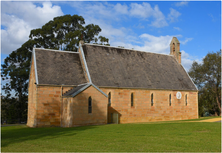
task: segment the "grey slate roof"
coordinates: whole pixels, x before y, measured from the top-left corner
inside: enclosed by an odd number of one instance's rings
[[[78,53],[74,53],[59,51],[55,51],[44,49],[37,49],[36,47],[35,52],[37,69],[38,81],[39,84],[43,84],[60,85],[64,84],[65,85],[75,85],[82,84],[87,82],[85,78],[83,70],[80,61],[79,55]]]
[[[176,60],[173,56],[151,53],[118,48],[102,46],[86,44],[82,45],[89,71],[92,81],[96,86],[101,87],[109,87],[140,88],[159,89],[182,90],[197,90],[195,86],[183,68]]]

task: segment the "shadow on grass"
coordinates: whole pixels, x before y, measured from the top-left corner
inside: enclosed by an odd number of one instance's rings
[[[94,128],[98,128],[95,126],[75,127],[67,128],[52,127],[42,128],[30,128],[24,125],[20,125],[22,126],[15,126],[5,127],[1,127],[1,147],[5,147],[9,145],[26,141],[30,141],[43,138],[47,139],[51,139],[56,138],[62,136],[73,136],[80,132],[81,131],[88,130]]]

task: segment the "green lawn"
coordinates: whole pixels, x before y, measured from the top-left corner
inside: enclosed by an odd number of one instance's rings
[[[91,126],[68,128],[29,128],[25,126],[17,126],[1,127],[1,151],[4,152],[221,152],[221,123],[216,122],[212,123],[200,122],[187,122],[175,121],[173,122],[168,122],[141,124],[121,124],[117,125],[113,124],[97,126]]]

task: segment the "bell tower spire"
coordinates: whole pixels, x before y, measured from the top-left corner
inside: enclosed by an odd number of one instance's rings
[[[180,43],[176,37],[173,37],[171,42],[170,45],[170,55],[173,55],[176,60],[181,64],[181,56],[180,47]]]

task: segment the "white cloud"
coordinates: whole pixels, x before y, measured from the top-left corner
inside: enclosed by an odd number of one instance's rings
[[[160,28],[159,27],[169,26],[168,25],[168,24],[165,19],[165,17],[161,11],[159,9],[157,5],[154,7],[154,11],[153,16],[154,16],[156,20],[151,23],[152,26]]]
[[[191,67],[193,62],[195,61],[199,63],[201,63],[201,59],[197,59],[197,58],[191,56],[183,50],[181,52],[181,61],[183,66],[187,72],[188,72]]]
[[[132,15],[138,17],[147,18],[151,17],[153,15],[153,11],[154,11],[149,3],[145,3],[145,2],[141,4],[133,3],[131,3],[130,7],[131,5],[130,13],[129,11],[130,15]]]
[[[128,7],[127,5],[118,3],[114,5],[112,4],[95,2],[97,3],[88,3],[76,2],[71,5],[75,8],[82,14],[85,16],[91,15],[90,16],[98,19],[98,18],[102,19],[102,18],[108,22],[110,22],[110,20],[117,20],[127,19],[127,16],[132,16],[139,19],[148,20],[150,26],[159,27],[169,26],[164,15],[159,9],[160,8],[156,5],[153,9],[150,4],[146,2],[144,2],[141,4],[135,3],[131,3]]]
[[[71,7],[73,7],[84,16],[90,16],[93,18],[107,20],[107,21],[112,20],[121,20],[119,19],[123,16],[120,16],[128,13],[128,9],[126,5],[122,5],[118,3],[115,5],[107,3],[93,2],[88,2],[90,3],[84,2],[74,2],[70,4],[73,6]]]
[[[168,15],[168,20],[170,20],[170,22],[174,22],[178,20],[177,19],[181,14],[181,13],[172,8],[170,8],[170,13]]]
[[[22,44],[28,40],[30,32],[30,30],[34,29],[39,28],[46,23],[54,18],[54,17],[63,15],[63,13],[60,7],[55,5],[53,6],[51,2],[44,2],[43,1],[42,6],[38,6],[31,2],[2,2],[2,24],[5,28],[1,30],[1,44],[2,44],[1,48],[1,52],[4,54],[8,54],[13,51],[20,47]]]
[[[172,27],[175,29],[179,31],[182,29],[178,27]]]
[[[194,39],[192,38],[187,38],[184,40],[179,42],[184,45],[188,42]]]
[[[156,27],[163,27],[168,25],[166,21],[165,17],[161,11],[160,11],[158,6],[156,5],[153,9],[149,3],[143,2],[145,3],[140,4],[134,3],[131,4],[130,15],[138,17],[146,18],[153,17],[154,19],[151,23],[150,25]]]
[[[172,39],[172,36],[166,35],[168,36],[161,36],[157,37],[149,34],[143,34],[139,37],[144,41],[144,46],[142,47],[137,47],[143,50],[151,52],[160,53],[169,54],[169,45]]]
[[[133,49],[143,51],[150,52],[166,54],[169,54],[170,52],[170,43],[172,39],[173,36],[165,35],[167,36],[158,36],[160,37],[155,36],[145,33],[138,37],[134,37],[134,46],[133,43],[125,42],[117,42],[117,41],[113,43],[115,47],[116,46],[122,46],[126,48],[135,48]]]
[[[181,1],[183,2],[179,2],[175,3],[175,6],[180,7],[178,6],[183,6],[188,5],[188,1]]]
[[[117,3],[114,7],[114,9],[117,13],[126,14],[128,13],[128,6],[126,5],[122,5],[119,3]]]

